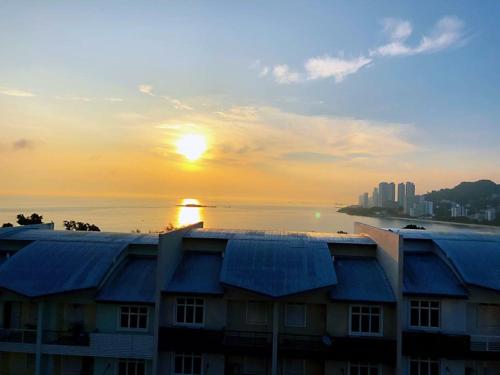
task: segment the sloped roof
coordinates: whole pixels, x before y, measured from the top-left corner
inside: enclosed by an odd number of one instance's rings
[[[404,253],[403,293],[410,295],[429,295],[459,297],[467,297],[467,292],[460,281],[444,262],[437,255],[430,252]]]
[[[35,297],[97,287],[116,259],[125,250],[126,244],[120,243],[108,243],[65,241],[35,241],[25,247],[0,266],[0,287],[30,297]]]
[[[156,266],[157,263],[155,258],[149,258],[133,257],[126,260],[125,263],[116,273],[104,286],[97,295],[96,300],[100,301],[115,302],[148,303],[155,303]]]
[[[338,284],[332,287],[330,294],[330,298],[334,300],[364,301],[371,302],[383,302],[392,303],[396,301],[392,288],[386,275],[382,268],[374,257],[336,257],[334,263],[338,279]]]
[[[23,230],[0,231],[0,239],[37,241],[38,240],[90,242],[104,242],[111,243],[115,242],[132,244],[149,245],[157,245],[159,242],[159,236],[152,234],[119,233],[111,232],[76,231],[39,229],[32,229],[27,227]],[[17,229],[18,227],[13,227]]]
[[[281,297],[334,285],[337,281],[332,259],[326,242],[305,240],[300,238],[293,239],[289,238],[278,240],[240,239],[229,239],[223,260],[220,280],[223,284],[244,289],[272,297]]]
[[[370,245],[376,244],[372,239],[367,236],[358,234],[345,234],[314,232],[286,231],[254,230],[228,229],[196,228],[190,231],[183,237],[188,238],[211,239],[220,239],[227,240],[231,239],[250,240],[258,239],[267,240],[277,240],[293,238],[307,240],[314,240],[332,243]]]
[[[220,282],[220,274],[222,262],[222,255],[219,253],[207,253],[186,251],[170,282],[162,290],[169,293],[184,293],[207,294],[223,294],[224,290]]]
[[[434,239],[434,241],[445,254],[456,269],[465,283],[495,290],[500,291],[500,241],[468,240],[442,239]]]

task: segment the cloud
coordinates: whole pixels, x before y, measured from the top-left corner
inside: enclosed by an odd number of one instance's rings
[[[313,80],[324,78],[334,77],[336,82],[340,82],[348,75],[355,73],[364,67],[370,64],[373,60],[362,56],[352,59],[346,59],[326,56],[324,57],[317,57],[309,59],[305,64],[305,68],[307,72],[308,79]]]
[[[301,77],[300,77],[299,73],[291,71],[290,70],[288,66],[288,65],[283,64],[281,65],[275,65],[272,72],[275,79],[277,83],[284,84],[294,83],[299,82]]]
[[[158,95],[153,92],[153,86],[151,85],[146,84],[142,84],[138,86],[138,88],[139,92],[153,97],[157,97],[169,101],[175,109],[182,110],[187,110],[191,111],[195,109],[175,98],[163,95]]]
[[[391,19],[384,20],[384,31],[389,34],[390,42],[375,49],[369,52],[371,56],[407,56],[425,53],[431,53],[443,50],[459,44],[464,41],[464,23],[458,18],[454,16],[445,16],[438,21],[429,35],[424,35],[416,46],[409,46],[406,42],[412,31],[410,23],[406,21]]]
[[[117,97],[109,97],[104,99],[104,100],[111,102],[122,102],[124,99]]]
[[[33,142],[25,138],[20,138],[12,143],[12,148],[15,150],[21,150],[31,148],[35,147],[34,146]]]
[[[4,87],[0,87],[0,94],[17,97],[32,97],[36,96],[34,93],[22,90],[11,88]]]
[[[397,159],[400,155],[411,154],[419,149],[410,140],[416,131],[412,125],[395,123],[389,123],[339,117],[302,115],[285,112],[273,107],[258,107],[236,106],[223,111],[203,114],[194,113],[161,122],[162,135],[156,137],[159,141],[167,139],[176,139],[186,131],[205,134],[209,140],[210,148],[205,159],[211,163],[237,166],[246,165],[258,165],[267,168],[280,168],[291,163],[322,165],[328,163],[335,165],[339,163],[364,163],[371,168],[373,163]],[[175,157],[175,148],[166,151],[163,142],[157,149],[162,151],[162,155]]]
[[[260,71],[259,75],[260,77],[264,77],[267,76],[270,71],[270,68],[268,66],[264,66]]]

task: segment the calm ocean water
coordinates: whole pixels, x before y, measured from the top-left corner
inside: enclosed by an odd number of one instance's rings
[[[318,231],[336,232],[340,230],[352,233],[356,221],[382,227],[400,228],[410,223],[422,225],[431,230],[451,231],[470,230],[500,233],[500,228],[458,225],[412,221],[399,219],[376,218],[351,216],[337,212],[337,208],[332,205],[304,204],[235,204],[219,201],[203,201],[199,203],[217,207],[180,207],[176,205],[182,203],[183,199],[166,201],[129,199],[81,198],[0,197],[0,223],[8,222],[15,223],[17,213],[29,214],[35,212],[43,215],[45,222],[53,221],[57,229],[62,229],[63,220],[74,220],[94,223],[104,231],[127,232],[138,229],[144,232],[160,230],[170,223],[175,226],[179,226],[203,220],[205,228],[219,228]],[[197,200],[184,200],[193,203]]]

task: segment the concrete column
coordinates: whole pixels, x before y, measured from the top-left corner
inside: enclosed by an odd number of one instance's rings
[[[278,348],[279,314],[279,302],[275,301],[273,303],[273,321],[272,344],[272,368],[271,375],[278,375]]]
[[[37,331],[36,342],[35,365],[35,375],[41,375],[42,359],[41,347],[42,345],[43,323],[44,302],[40,301],[38,304],[37,319]]]

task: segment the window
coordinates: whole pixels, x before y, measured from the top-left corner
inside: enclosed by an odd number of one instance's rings
[[[84,321],[84,305],[80,304],[66,304],[64,310],[65,318],[64,318],[67,323],[72,324],[79,323],[83,323]]]
[[[283,375],[301,375],[305,374],[305,360],[301,359],[297,359],[285,358],[283,361]]]
[[[81,374],[82,368],[82,361],[80,357],[63,356],[61,362],[61,374],[64,375],[77,375]]]
[[[381,335],[382,331],[382,310],[380,306],[368,306],[370,305],[361,306],[351,306],[350,321],[350,334],[359,335]]]
[[[118,366],[118,375],[145,375],[146,371],[145,360],[123,359],[119,359]]]
[[[410,300],[410,326],[415,327],[438,328],[440,327],[440,301],[414,300]]]
[[[435,360],[427,359],[410,359],[410,368],[409,375],[439,375],[440,371],[439,365],[439,361]]]
[[[358,362],[356,363],[349,363],[349,370],[348,375],[378,375],[381,373],[379,364],[366,363],[362,362]]]
[[[174,374],[179,375],[195,375],[199,374],[201,375],[202,371],[202,359],[201,354],[197,353],[176,353],[174,363]]]
[[[143,307],[135,306],[120,306],[120,323],[119,327],[122,329],[141,330],[146,330],[148,325],[148,307],[142,306]]]
[[[297,303],[287,303],[285,309],[285,325],[289,327],[306,327],[306,305]]]
[[[249,324],[259,325],[263,325],[267,323],[267,307],[265,302],[249,301],[247,303],[246,319],[246,323]]]
[[[204,321],[204,299],[200,298],[188,297],[180,297],[176,299],[176,305],[175,320],[176,324],[185,325],[203,325]]]

